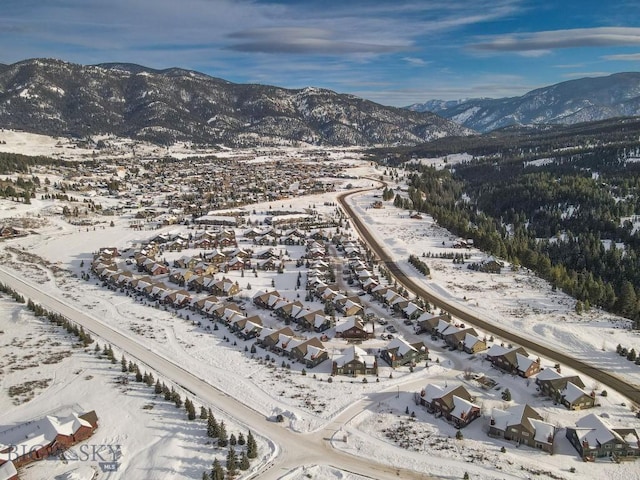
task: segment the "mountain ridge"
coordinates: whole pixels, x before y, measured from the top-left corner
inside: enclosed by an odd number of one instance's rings
[[[235,146],[306,144],[343,146],[406,145],[415,144],[450,135],[469,135],[471,131],[431,113],[412,112],[401,108],[383,106],[355,96],[312,87],[297,90],[258,84],[237,84],[198,72],[177,68],[158,70],[134,64],[116,62],[86,66],[54,59],[29,59],[0,68],[0,124],[4,127],[51,135],[83,136],[101,134],[112,134],[166,144],[178,141]]]
[[[563,124],[568,125],[585,122],[603,120],[610,118],[640,115],[640,72],[622,72],[602,77],[585,77],[534,89],[521,96],[492,99],[486,98],[447,101],[435,100],[414,104],[404,108],[414,111],[430,111],[456,122],[466,127],[482,133],[513,125]]]

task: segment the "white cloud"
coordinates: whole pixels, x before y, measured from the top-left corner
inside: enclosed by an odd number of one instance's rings
[[[474,50],[493,52],[516,52],[549,50],[567,48],[592,47],[623,46],[640,45],[640,28],[622,27],[600,27],[596,28],[574,29],[511,34],[480,37],[478,42],[470,45]]]
[[[414,66],[420,67],[428,65],[430,62],[424,60],[420,58],[412,57],[403,57],[402,60],[411,65]]]
[[[617,54],[602,56],[601,58],[605,60],[614,61],[640,61],[640,53],[635,53],[631,54]]]

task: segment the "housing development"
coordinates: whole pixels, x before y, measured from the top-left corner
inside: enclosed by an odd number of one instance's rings
[[[104,137],[99,151],[59,138],[47,148],[66,163],[34,165],[27,173],[7,175],[4,183],[16,192],[2,200],[0,363],[0,480],[51,478],[524,478],[635,478],[640,464],[640,421],[636,416],[640,362],[628,360],[630,321],[596,309],[578,313],[569,297],[528,271],[476,249],[472,240],[459,238],[439,226],[431,216],[394,206],[394,197],[407,198],[410,169],[375,162],[358,149],[302,148],[206,149],[185,144],[163,149],[142,143]],[[49,140],[14,131],[2,131],[0,139],[26,150]],[[610,374],[630,388],[619,389],[605,374]]]

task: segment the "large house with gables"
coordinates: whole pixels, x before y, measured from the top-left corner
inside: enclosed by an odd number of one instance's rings
[[[519,446],[522,444],[548,452],[553,454],[553,445],[556,432],[556,427],[550,423],[544,422],[542,416],[531,407],[525,404],[516,406],[505,410],[494,408],[491,415],[488,435],[492,437],[497,437],[516,442]]]
[[[332,371],[332,375],[342,375],[357,376],[358,374],[365,375],[377,375],[378,371],[378,366],[376,356],[369,354],[357,346],[351,346],[344,350],[341,355],[337,357],[333,360]]]
[[[528,378],[540,371],[540,358],[532,359],[523,347],[519,347],[507,348],[501,345],[495,344],[486,352],[486,358],[496,367],[508,373],[516,374],[525,378]]]
[[[582,459],[586,461],[594,461],[599,458],[608,458],[616,461],[635,460],[640,454],[640,430],[629,426],[614,428],[603,419],[595,414],[590,414],[577,421],[575,427],[566,427],[566,437],[577,451]]]
[[[322,342],[316,337],[311,338],[293,347],[290,351],[289,355],[292,359],[305,364],[307,368],[312,368],[328,359],[329,355]]]
[[[80,415],[74,413],[67,417],[61,417],[47,416],[38,420],[15,426],[0,432],[0,475],[4,475],[4,478],[13,480],[18,478],[17,469],[34,461],[41,460],[50,456],[59,454],[70,447],[91,437],[98,426],[98,418],[94,411]]]
[[[556,402],[560,403],[570,410],[580,410],[594,407],[596,402],[594,392],[588,392],[584,390],[585,385],[581,378],[577,375],[563,376],[554,369],[548,368],[541,371],[537,376],[535,381],[542,395],[546,395]]]
[[[414,366],[420,362],[427,359],[429,352],[423,342],[419,342],[410,344],[405,340],[400,338],[394,338],[380,353],[380,357],[393,368],[406,365],[412,365]]]
[[[449,387],[443,387],[433,384],[428,384],[420,393],[416,393],[416,402],[426,407],[429,412],[433,413],[438,417],[442,416],[457,428],[463,428],[480,416],[481,411],[479,406],[473,403],[474,399],[464,387],[460,385]]]
[[[355,316],[343,318],[340,323],[336,324],[335,331],[336,329],[336,337],[351,340],[365,340],[373,337],[373,326],[369,323],[364,323],[361,318]]]

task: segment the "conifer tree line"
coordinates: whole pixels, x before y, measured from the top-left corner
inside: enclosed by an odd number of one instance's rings
[[[24,304],[25,302],[25,298],[12,288],[5,284],[1,283],[0,284],[0,292],[7,294],[13,298],[13,300],[19,303]]]
[[[69,333],[77,337],[82,342],[85,347],[93,343],[94,341],[89,332],[86,332],[83,327],[72,322],[62,315],[58,313],[46,310],[45,308],[29,299],[27,302],[27,309],[33,312],[36,317],[46,317],[48,321],[56,325],[64,328]]]

